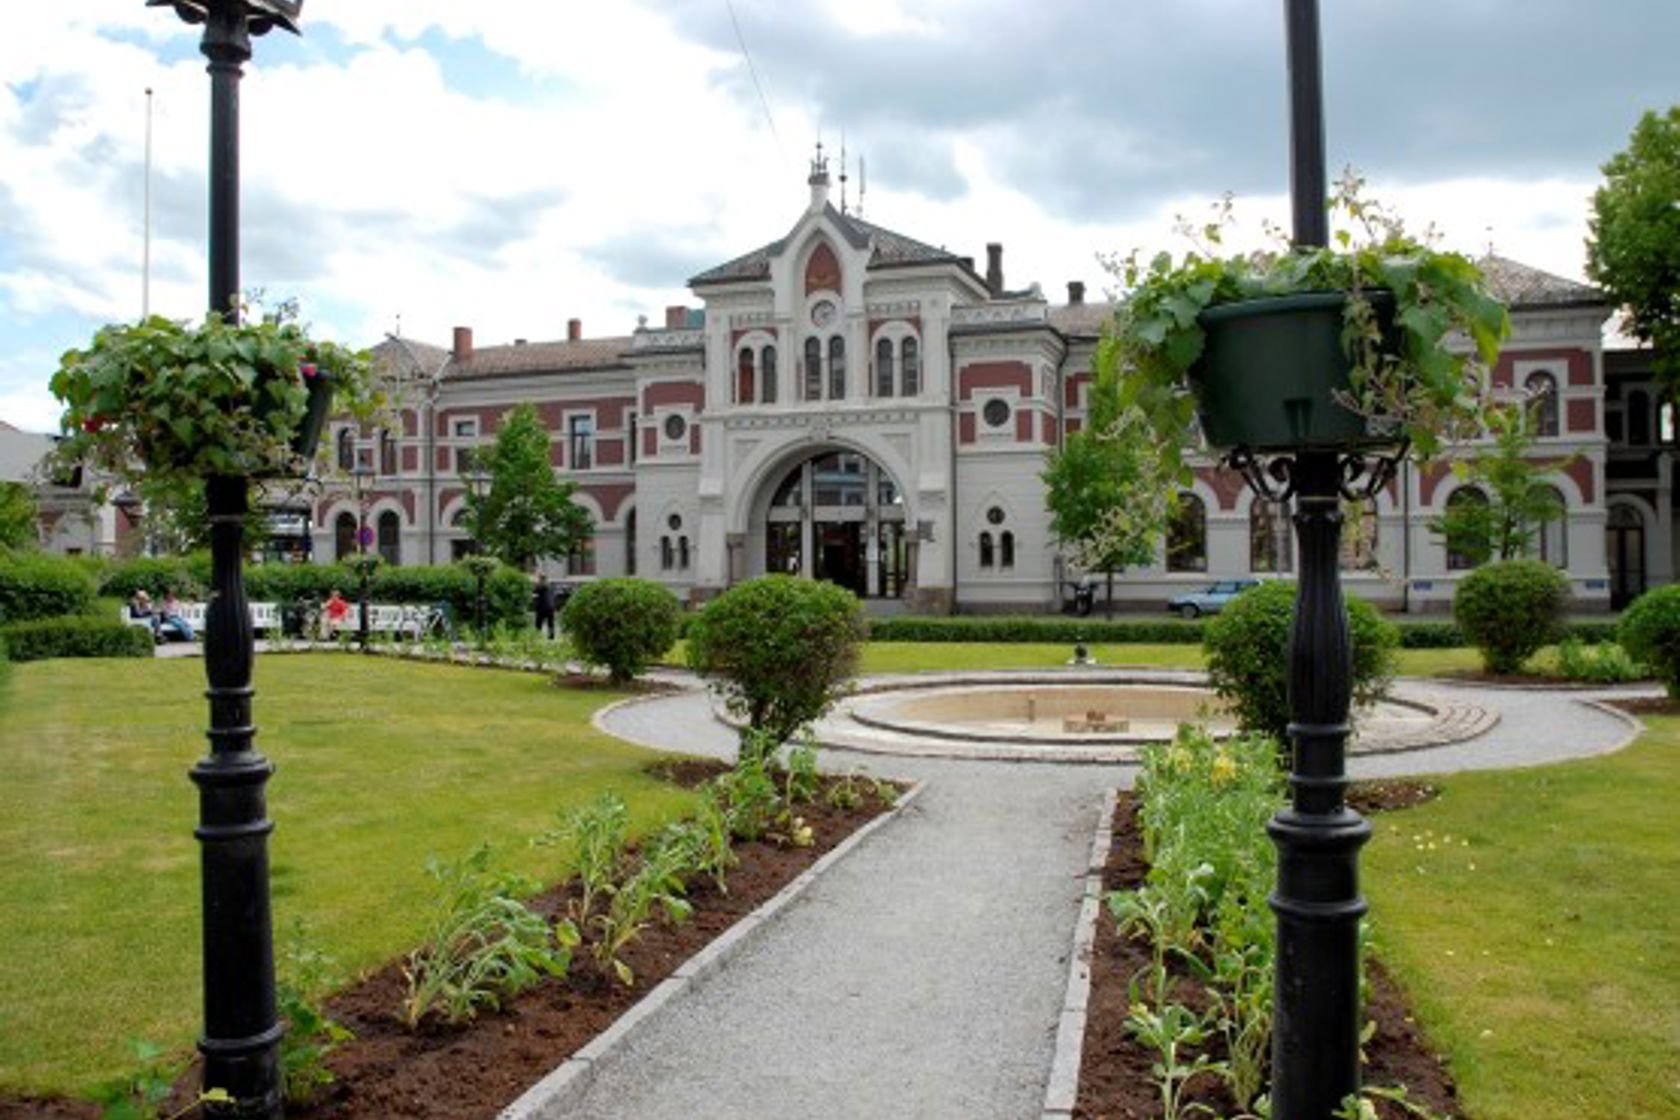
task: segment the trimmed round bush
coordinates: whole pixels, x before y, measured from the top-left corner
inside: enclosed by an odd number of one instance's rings
[[[1624,611],[1618,627],[1618,639],[1622,647],[1636,660],[1651,668],[1664,683],[1671,698],[1680,699],[1680,585],[1668,585],[1645,592]]]
[[[85,567],[70,558],[38,553],[16,553],[0,557],[0,624],[61,616],[86,614],[93,608],[96,583]]]
[[[621,684],[631,680],[672,647],[678,636],[681,608],[675,596],[662,585],[640,578],[599,579],[580,585],[566,602],[561,622],[573,650],[587,664],[607,667],[611,682]]]
[[[1274,580],[1242,592],[1208,623],[1203,644],[1211,686],[1230,703],[1242,729],[1271,735],[1283,742],[1290,717],[1288,693],[1289,649],[1296,593],[1295,584]],[[1400,636],[1398,627],[1384,619],[1373,605],[1349,596],[1346,600],[1352,665],[1352,698],[1355,705],[1370,703],[1385,694],[1393,675]]]
[[[1539,560],[1511,560],[1484,565],[1468,574],[1459,584],[1453,600],[1454,621],[1480,653],[1485,670],[1494,673],[1515,673],[1538,650],[1563,634],[1564,613],[1570,597],[1570,584],[1564,573]]]
[[[689,626],[689,661],[694,670],[718,680],[731,711],[778,746],[790,739],[800,728],[820,717],[838,696],[842,686],[853,675],[866,629],[858,600],[850,591],[827,582],[779,574],[760,577],[736,585],[708,604]]]

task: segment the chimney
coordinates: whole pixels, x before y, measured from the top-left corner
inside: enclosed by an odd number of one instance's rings
[[[1004,289],[1003,267],[1002,263],[1003,247],[1001,243],[993,242],[987,244],[987,257],[988,261],[986,277],[986,282],[989,293],[994,298],[1000,296]]]
[[[582,327],[581,320],[577,318],[568,319],[567,328],[567,340],[573,342],[580,341],[582,337]]]
[[[517,347],[521,347],[527,345],[527,339],[523,338],[515,338],[513,344]]]
[[[1075,280],[1067,283],[1068,304],[1075,306],[1084,304],[1085,287],[1083,282]]]
[[[688,308],[683,305],[668,305],[665,310],[665,329],[682,329],[686,326],[688,317]]]
[[[471,360],[473,356],[473,337],[472,328],[468,326],[456,326],[453,332],[453,359],[458,362],[466,362]]]

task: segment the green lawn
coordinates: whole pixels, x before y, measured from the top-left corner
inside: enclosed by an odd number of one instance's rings
[[[197,801],[186,771],[205,750],[202,663],[173,661],[58,661],[16,665],[0,732],[0,1088],[75,1093],[131,1064],[126,1039],[138,1036],[187,1051],[200,1021]],[[555,811],[615,788],[630,802],[638,831],[687,807],[690,796],[641,773],[653,753],[598,734],[587,719],[614,694],[557,690],[541,676],[323,654],[259,658],[257,674],[258,745],[279,767],[269,787],[270,816],[278,823],[271,847],[277,940],[296,917],[308,920],[315,944],[333,954],[346,974],[381,963],[418,942],[429,895],[423,865],[430,854],[453,857],[490,838],[513,866],[549,879],[562,877],[565,852],[529,848],[527,838],[553,823]]]
[[[1466,1113],[1481,1120],[1527,1120],[1540,1116],[1590,1120],[1680,1115],[1680,873],[1680,840],[1674,806],[1680,802],[1680,718],[1662,718],[1636,745],[1612,757],[1531,770],[1459,775],[1444,779],[1438,802],[1380,818],[1364,864],[1379,952],[1399,973],[1429,1034],[1448,1056],[1463,1092]]]

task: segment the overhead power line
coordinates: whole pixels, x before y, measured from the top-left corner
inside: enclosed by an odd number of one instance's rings
[[[725,0],[727,11],[742,55],[745,61],[771,134],[780,154],[785,162],[786,154],[782,147],[767,96],[747,45],[733,5],[733,0]]]

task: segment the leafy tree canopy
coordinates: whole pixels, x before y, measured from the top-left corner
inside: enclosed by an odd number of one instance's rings
[[[1429,519],[1429,531],[1446,539],[1451,550],[1465,555],[1477,566],[1491,560],[1512,560],[1532,555],[1536,537],[1543,526],[1564,516],[1565,511],[1555,489],[1545,483],[1544,478],[1567,464],[1554,461],[1538,461],[1532,458],[1534,413],[1531,406],[1513,405],[1490,414],[1489,421],[1495,447],[1455,466],[1455,471],[1479,488],[1486,500],[1449,503],[1442,515]]]
[[[512,566],[527,570],[543,557],[565,556],[582,548],[594,531],[589,513],[572,500],[576,485],[557,479],[551,466],[549,435],[530,404],[520,404],[506,415],[494,444],[479,453],[478,464],[490,474],[490,483],[483,497],[468,495],[470,523],[485,550]]]
[[[27,487],[20,483],[10,482],[0,482],[0,550],[31,548],[38,543],[36,523],[37,507]]]
[[[1587,273],[1628,311],[1630,331],[1655,348],[1654,367],[1659,377],[1672,388],[1680,386],[1680,105],[1661,113],[1648,111],[1634,128],[1628,148],[1602,165],[1606,183],[1595,192],[1588,245]]]

